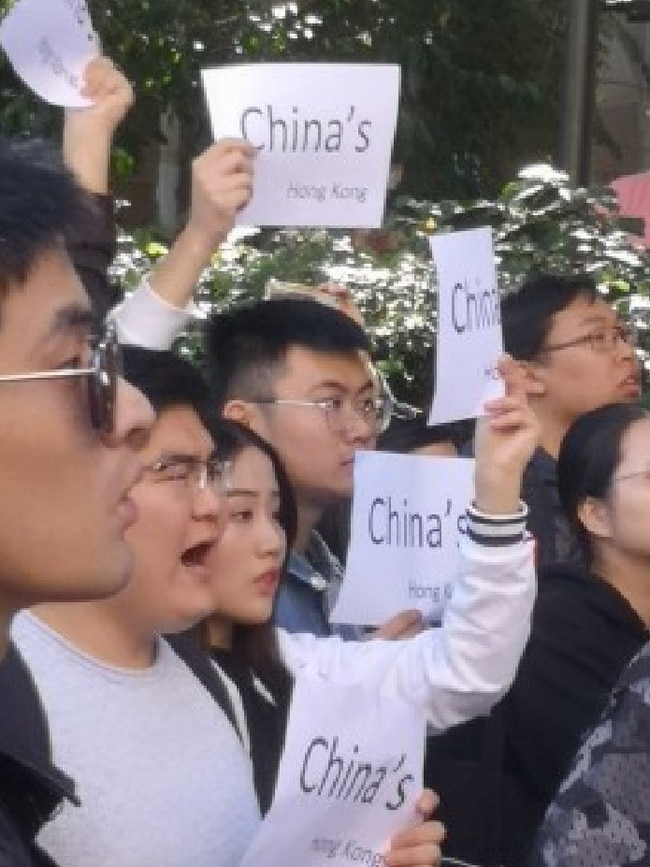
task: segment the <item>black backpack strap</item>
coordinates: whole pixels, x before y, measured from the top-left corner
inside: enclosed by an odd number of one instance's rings
[[[194,640],[186,634],[165,636],[169,644],[202,684],[222,710],[233,727],[239,738],[243,743],[242,736],[230,696],[221,675],[212,662],[207,652],[198,647]]]

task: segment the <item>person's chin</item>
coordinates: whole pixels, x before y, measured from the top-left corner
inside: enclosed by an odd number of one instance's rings
[[[112,596],[124,589],[130,580],[133,562],[132,551],[123,539],[119,541],[107,547],[103,556],[94,556],[84,569],[80,562],[74,572],[70,569],[65,582],[58,585],[52,582],[50,600],[67,601],[97,600]],[[71,576],[76,573],[80,578],[76,581],[70,581]]]
[[[354,461],[352,460],[341,464],[335,478],[338,483],[337,487],[338,487],[341,496],[349,496],[352,492],[354,477]]]
[[[323,493],[321,498],[324,506],[327,507],[335,506],[341,502],[351,498],[353,489],[352,481],[348,482],[344,479],[339,485],[331,485]]]
[[[205,610],[205,606],[199,606],[198,608],[170,615],[158,632],[165,635],[173,635],[185,632],[194,628],[212,612],[212,608],[208,611]]]
[[[104,580],[97,582],[96,593],[97,598],[114,595],[124,589],[128,584],[130,580],[133,566],[133,555],[130,546],[122,539],[118,549],[110,559],[104,574]]]

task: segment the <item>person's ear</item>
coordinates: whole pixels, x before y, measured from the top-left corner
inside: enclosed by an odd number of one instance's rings
[[[606,502],[601,499],[593,497],[587,497],[580,505],[577,510],[577,516],[584,528],[590,535],[600,539],[610,538],[611,534],[611,530],[609,516],[609,512]]]
[[[263,412],[263,407],[255,402],[248,401],[244,399],[233,399],[226,402],[222,412],[222,416],[227,419],[237,422],[242,425],[251,429],[256,433],[266,439],[272,442],[272,437],[268,427],[267,414]]]
[[[241,399],[233,399],[226,402],[223,408],[222,415],[224,418],[238,423],[246,427],[252,427],[252,418],[255,408],[253,404]]]
[[[535,361],[522,361],[520,362],[524,375],[523,380],[526,393],[531,396],[543,396],[547,390],[544,374],[544,367]]]

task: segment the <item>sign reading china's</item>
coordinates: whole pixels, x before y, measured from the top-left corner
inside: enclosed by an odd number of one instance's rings
[[[249,204],[238,216],[239,225],[285,226],[378,227],[382,222],[399,99],[400,71],[396,65],[304,63],[262,63],[213,68],[201,72],[215,140],[227,137],[246,138],[257,150],[253,196]]]
[[[458,539],[466,530],[465,513],[473,495],[474,460],[468,459],[361,451],[355,454],[351,536],[346,566],[346,576],[331,616],[332,622],[377,626],[402,610],[417,608],[432,622],[439,622],[444,607],[452,593],[458,566]]]
[[[430,243],[438,278],[438,304],[435,394],[428,422],[434,425],[482,415],[485,400],[503,395],[503,384],[497,372],[496,363],[503,351],[500,306],[491,230],[487,227],[431,237]]]
[[[286,867],[293,864],[302,867],[346,867],[357,864],[382,867],[391,835],[416,821],[415,803],[421,791],[425,724],[423,716],[404,702],[381,697],[378,692],[362,682],[353,686],[338,686],[303,675],[297,678],[293,694],[285,744],[273,804],[239,867]]]
[[[19,0],[0,23],[0,43],[16,73],[40,98],[54,105],[73,108],[87,106],[91,102],[81,95],[84,68],[98,53],[98,44],[84,0]]]

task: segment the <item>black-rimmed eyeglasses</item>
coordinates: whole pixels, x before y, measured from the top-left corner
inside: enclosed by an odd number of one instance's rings
[[[0,375],[0,383],[8,383],[86,377],[88,381],[88,401],[90,420],[94,429],[103,434],[110,434],[114,429],[118,377],[121,372],[121,353],[117,338],[115,326],[112,322],[108,322],[94,335],[89,338],[91,349],[90,363],[88,367],[55,369],[46,371]]]

